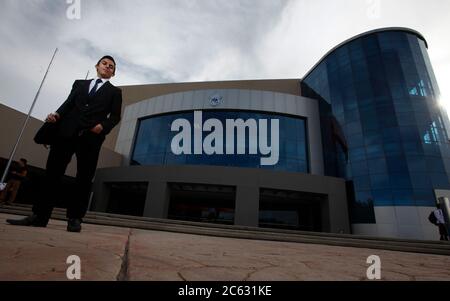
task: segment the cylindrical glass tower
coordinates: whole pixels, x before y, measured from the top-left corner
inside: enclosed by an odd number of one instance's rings
[[[422,35],[413,30],[401,28],[391,28],[372,31],[353,38],[341,44],[329,52],[302,80],[302,95],[317,98],[330,104],[332,113],[345,138],[345,142],[339,147],[348,155],[337,158],[340,173],[349,181],[351,203],[351,216],[352,224],[372,224],[376,226],[368,233],[405,237],[417,237],[410,233],[424,227],[412,228],[423,223],[423,214],[435,206],[435,189],[450,189],[450,155],[449,140],[444,124],[448,124],[447,115],[438,104],[440,93],[427,52],[427,43]],[[382,224],[384,231],[379,230]],[[405,226],[411,226],[409,230]]]

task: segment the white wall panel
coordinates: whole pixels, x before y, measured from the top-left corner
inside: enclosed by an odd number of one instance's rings
[[[191,110],[216,109],[225,109],[248,110],[272,112],[299,116],[307,118],[308,128],[310,168],[311,174],[323,175],[324,171],[322,151],[322,145],[318,103],[313,99],[275,92],[254,90],[220,89],[218,90],[196,90],[184,92],[168,94],[145,100],[127,107],[125,111],[129,117],[125,119],[121,126],[119,133],[120,138],[117,143],[121,143],[123,147],[118,148],[124,156],[129,157],[130,153],[125,153],[124,149],[130,150],[129,146],[123,144],[125,140],[131,145],[138,117],[157,115],[163,113]],[[223,97],[222,103],[216,106],[211,105],[210,98],[215,95],[219,95]]]

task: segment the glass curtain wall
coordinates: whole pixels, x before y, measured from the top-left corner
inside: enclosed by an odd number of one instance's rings
[[[225,146],[227,142],[223,133],[224,154],[193,154],[193,146],[191,146],[191,154],[183,154],[177,155],[172,152],[171,141],[178,132],[170,130],[174,120],[181,118],[188,120],[192,127],[201,125],[194,125],[194,111],[167,114],[141,119],[139,123],[132,154],[131,165],[171,165],[175,164],[231,166],[242,167],[271,169],[276,170],[307,173],[309,171],[307,149],[306,122],[303,118],[267,113],[244,111],[215,111],[202,111],[203,122],[212,118],[220,120],[225,130],[227,119],[235,120],[239,118],[245,121],[254,119],[257,125],[261,119],[267,119],[268,144],[272,144],[271,131],[271,119],[279,119],[279,161],[274,165],[261,165],[261,158],[270,156],[261,154],[259,150],[256,154],[249,154],[249,141],[260,143],[258,134],[251,136],[248,127],[245,131],[245,154],[237,154],[237,133],[235,129],[234,154],[225,154]],[[203,131],[203,139],[211,133],[211,131]],[[194,129],[191,127],[191,137],[194,141]],[[262,127],[258,127],[259,132]]]
[[[380,31],[357,38],[339,47],[324,58],[321,62],[302,82],[302,94],[308,97],[319,98],[331,104],[332,113],[344,133],[348,149],[348,157],[340,156],[341,173],[349,180],[353,182],[354,194],[351,217],[353,223],[375,223],[373,206],[435,206],[434,189],[449,189],[450,160],[449,141],[444,124],[448,119],[447,115],[438,104],[440,93],[428,56],[426,42],[419,36],[409,31]]]

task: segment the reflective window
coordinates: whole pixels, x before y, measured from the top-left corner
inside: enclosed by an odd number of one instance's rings
[[[373,189],[372,194],[373,192],[374,201],[374,205],[379,206],[392,206],[394,205],[392,195],[392,191],[389,189]]]
[[[388,189],[390,188],[389,175],[387,174],[372,174],[370,175],[371,185],[373,189]]]
[[[434,207],[436,202],[435,203],[435,198],[433,192],[429,189],[415,189],[414,192],[414,198],[416,206],[423,206]]]
[[[432,68],[424,41],[412,33],[401,31],[385,31],[364,36],[343,45],[331,53],[302,82],[302,94],[314,98],[314,93],[322,96],[331,106],[331,110],[339,123],[348,142],[349,161],[343,160],[344,156],[337,156],[339,169],[346,179],[353,181],[356,197],[352,206],[352,222],[374,222],[374,217],[366,207],[360,207],[367,194],[372,196],[372,202],[364,202],[365,206],[371,203],[376,206],[433,206],[434,189],[450,189],[450,144],[444,124],[449,124],[447,116],[438,105],[439,89]]]
[[[410,206],[414,205],[413,197],[413,193],[412,190],[404,189],[392,189],[393,198],[395,207],[396,206]]]
[[[237,111],[202,111],[202,124],[194,124],[194,112],[188,112],[160,115],[140,120],[135,140],[131,163],[133,165],[155,165],[178,164],[232,166],[270,169],[297,172],[308,172],[307,144],[306,139],[306,120],[301,118],[267,113]],[[180,134],[182,127],[175,131],[171,131],[172,123],[178,119],[184,119],[190,127],[187,132],[190,137],[190,143],[187,147],[190,153],[184,152],[180,154],[175,154],[172,149],[172,142],[175,136]],[[234,141],[228,141],[226,133],[227,119],[234,120],[241,119],[249,125],[241,135],[234,127]],[[279,136],[278,155],[276,153],[271,134],[272,120],[279,120]],[[204,126],[206,121],[211,119],[217,119],[222,125],[221,131],[212,126],[208,132]],[[274,165],[262,164],[262,158],[271,158],[278,157],[278,162]],[[195,143],[196,137],[200,137],[200,152],[195,154]],[[222,155],[219,151],[207,153],[203,145],[208,145],[214,150],[221,149]],[[259,134],[268,136],[265,144],[260,138]],[[231,152],[227,152],[226,145],[235,145]],[[184,143],[189,143],[183,139],[178,146],[181,148],[185,147]],[[268,127],[262,127],[260,123],[265,121]],[[239,143],[243,143],[240,153],[238,149]],[[255,129],[253,133],[249,128]],[[195,131],[196,127],[201,131]]]
[[[369,170],[370,173],[372,174],[387,173],[387,169],[386,160],[385,158],[375,158],[377,159],[372,159],[368,160]]]

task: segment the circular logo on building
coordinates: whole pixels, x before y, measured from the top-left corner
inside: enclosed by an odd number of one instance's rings
[[[222,103],[223,97],[217,94],[214,95],[210,97],[210,102],[211,106],[215,107],[216,106],[220,105]]]

